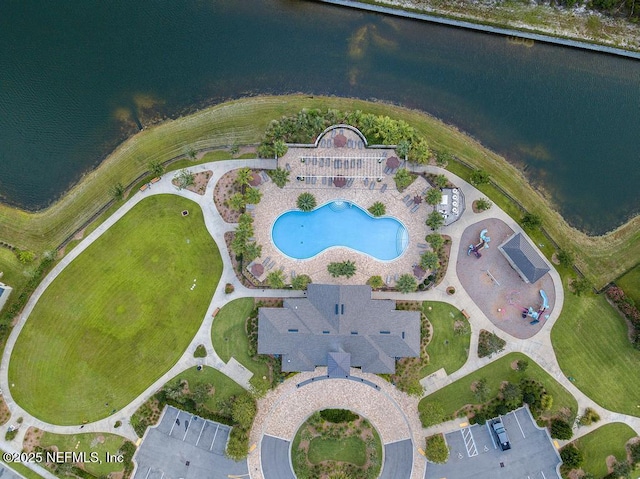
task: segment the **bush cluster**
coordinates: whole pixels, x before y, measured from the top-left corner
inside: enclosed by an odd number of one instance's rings
[[[480,333],[478,348],[478,357],[482,358],[501,351],[503,350],[506,344],[505,340],[497,336],[497,335],[486,330],[481,330]]]
[[[631,298],[627,297],[622,289],[616,286],[609,287],[606,292],[607,297],[613,302],[625,317],[625,318],[629,320],[633,328],[633,331],[631,340],[635,349],[640,349],[640,312]]]
[[[449,449],[446,443],[442,434],[437,434],[426,438],[426,442],[425,455],[430,462],[437,463],[441,464],[447,462],[449,455]]]
[[[329,422],[338,424],[339,423],[347,423],[358,419],[358,415],[348,410],[342,409],[326,409],[319,412],[321,418]]]

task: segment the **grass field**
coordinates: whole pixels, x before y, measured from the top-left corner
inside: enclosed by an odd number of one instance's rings
[[[230,397],[240,395],[245,391],[243,387],[221,372],[211,367],[204,367],[200,372],[195,368],[191,368],[181,373],[168,382],[166,386],[170,387],[184,380],[188,382],[189,388],[191,391],[200,384],[207,384],[213,388],[213,393],[204,405],[213,412],[218,412],[221,402],[227,401]]]
[[[263,362],[254,361],[249,354],[249,344],[245,328],[245,322],[254,307],[254,298],[240,298],[232,301],[224,306],[215,317],[211,331],[213,347],[221,359],[226,362],[233,357],[255,374],[250,381],[254,383],[264,376],[269,377],[269,367]]]
[[[191,201],[171,195],[160,195],[145,199],[106,232],[62,272],[43,294],[17,340],[9,366],[9,381],[16,384],[11,393],[20,405],[40,419],[57,424],[76,424],[101,418],[126,405],[176,362],[199,327],[220,276],[222,266],[219,251],[205,228],[200,208]],[[179,212],[187,208],[191,214],[184,218]],[[195,279],[197,286],[191,291]]]
[[[425,377],[443,367],[448,375],[462,367],[468,358],[471,331],[468,322],[458,309],[446,303],[438,302],[423,302],[422,309],[433,326],[433,334],[427,349],[430,360],[429,364],[421,369],[421,377]],[[456,334],[454,326],[455,321],[461,321],[465,326],[464,334]]]
[[[552,343],[564,375],[575,377],[575,385],[593,400],[605,408],[635,416],[640,416],[640,367],[640,351],[633,349],[627,337],[627,327],[625,321],[608,303],[603,295],[592,295],[578,298],[569,293],[565,297],[565,301],[562,313],[551,332]]]
[[[124,441],[122,437],[113,434],[99,433],[64,435],[45,432],[40,440],[40,446],[47,448],[52,446],[56,446],[58,451],[85,452],[88,459],[92,453],[97,453],[99,459],[101,463],[88,461],[84,464],[86,471],[97,477],[105,476],[112,472],[118,472],[123,470],[123,465],[118,463],[107,463],[105,460],[107,452],[112,456],[117,454]]]
[[[503,357],[422,399],[419,404],[419,410],[423,410],[427,403],[439,403],[443,410],[442,421],[453,416],[455,412],[468,404],[478,404],[471,387],[472,383],[481,378],[486,378],[489,391],[488,397],[493,397],[497,395],[502,382],[507,381],[517,383],[524,377],[532,378],[541,382],[549,393],[553,396],[553,406],[550,412],[555,413],[559,412],[564,408],[570,409],[573,421],[577,413],[577,403],[571,394],[533,361],[525,355],[520,353],[511,353]],[[525,372],[520,372],[511,368],[511,363],[523,358],[529,362],[529,366]]]
[[[577,440],[573,442],[582,452],[584,456],[584,462],[581,469],[599,478],[606,476],[608,472],[606,464],[606,459],[609,455],[613,455],[620,461],[626,460],[626,452],[625,445],[629,439],[636,436],[635,432],[628,425],[621,423],[606,424]]]
[[[599,237],[590,237],[570,227],[540,194],[530,186],[522,174],[502,158],[455,129],[423,113],[395,106],[349,99],[291,95],[274,97],[257,97],[239,100],[215,106],[192,115],[145,129],[118,147],[99,168],[89,174],[64,197],[48,209],[35,213],[29,213],[0,204],[0,240],[39,252],[56,246],[110,199],[109,188],[118,182],[126,185],[145,171],[150,160],[164,161],[186,152],[187,148],[209,148],[235,144],[255,144],[260,140],[268,123],[286,114],[292,114],[304,108],[337,108],[343,110],[360,110],[377,114],[382,114],[406,121],[427,138],[431,146],[439,151],[449,151],[475,167],[480,167],[488,171],[492,178],[529,210],[540,215],[544,220],[544,226],[562,247],[577,252],[578,264],[598,287],[619,276],[632,267],[640,256],[640,215],[610,234]]]
[[[27,479],[43,479],[42,476],[33,471],[23,464],[19,463],[12,463],[7,466],[20,474]],[[6,462],[0,459],[0,463],[6,464]],[[0,453],[4,452],[0,450]]]
[[[617,280],[616,279],[616,284],[622,288],[625,292],[625,295],[631,298],[636,303],[636,307],[640,308],[640,264],[639,264]]]
[[[38,261],[34,261],[32,264],[24,265],[19,262],[14,252],[5,248],[0,248],[0,271],[4,273],[0,281],[12,287],[14,291],[12,295],[19,291],[26,283],[29,278],[31,272],[37,267]]]
[[[359,466],[363,466],[366,461],[366,445],[362,439],[355,437],[342,438],[338,439],[316,437],[311,440],[309,445],[308,458],[311,463],[318,464],[325,460],[347,462]]]

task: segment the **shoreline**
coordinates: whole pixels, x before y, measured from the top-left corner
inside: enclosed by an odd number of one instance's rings
[[[402,119],[415,127],[419,133],[427,138],[432,149],[455,152],[456,156],[474,167],[487,170],[493,179],[505,192],[518,200],[527,210],[542,217],[547,231],[560,247],[578,252],[583,258],[578,265],[599,287],[634,266],[630,261],[640,254],[640,216],[636,216],[605,235],[591,236],[570,226],[547,199],[534,189],[520,170],[499,155],[483,146],[476,140],[427,113],[389,104],[344,98],[299,95],[251,97],[220,104],[181,118],[170,120],[147,129],[135,135],[116,148],[98,168],[87,174],[55,203],[47,209],[32,213],[0,204],[0,228],[4,234],[0,240],[18,247],[40,252],[58,248],[65,239],[72,236],[101,211],[108,209],[113,202],[109,189],[117,182],[128,185],[145,175],[148,161],[152,159],[164,162],[184,154],[184,148],[188,146],[200,151],[206,148],[223,150],[230,144],[255,144],[262,137],[269,122],[284,115],[296,113],[303,108],[336,108],[344,110],[359,109]]]
[[[397,1],[373,0],[367,2],[352,0],[318,0],[319,2],[342,7],[357,9],[388,15],[418,20],[448,26],[473,30],[480,32],[508,37],[513,37],[571,48],[581,49],[601,53],[615,55],[640,60],[640,46],[636,49],[626,49],[611,45],[595,39],[590,40],[584,37],[572,36],[567,32],[549,31],[538,29],[531,25],[515,26],[505,23],[495,22],[487,18],[480,18],[454,14],[433,8],[421,10],[415,6],[399,5]]]

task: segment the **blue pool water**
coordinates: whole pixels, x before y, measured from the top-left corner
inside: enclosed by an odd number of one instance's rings
[[[408,233],[404,225],[396,219],[391,217],[375,218],[356,204],[345,201],[335,201],[326,204],[310,212],[304,212],[297,210],[288,211],[277,218],[272,228],[272,238],[277,248],[286,255],[298,259],[308,259],[331,247],[346,247],[384,261],[392,260],[400,256],[408,245]]]

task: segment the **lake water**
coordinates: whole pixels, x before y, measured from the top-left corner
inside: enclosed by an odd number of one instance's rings
[[[105,154],[135,130],[135,121],[148,122],[247,94],[299,92],[381,99],[424,110],[460,127],[522,168],[533,183],[546,191],[572,224],[590,232],[605,232],[638,212],[640,201],[640,147],[640,61],[540,44],[530,48],[509,43],[506,38],[304,1],[253,0],[249,1],[217,0],[132,2],[87,0],[68,2],[29,0],[3,3],[0,10],[0,199],[32,210],[46,206],[103,159]]]

